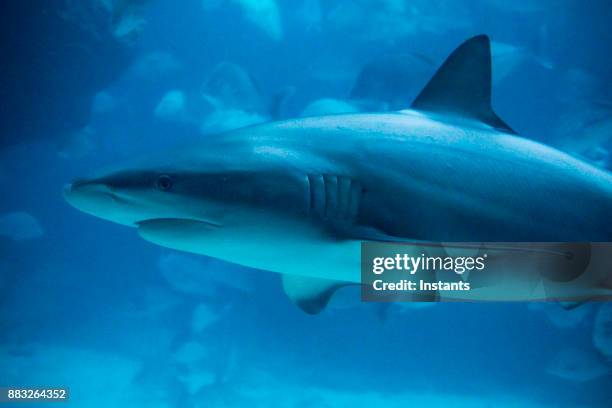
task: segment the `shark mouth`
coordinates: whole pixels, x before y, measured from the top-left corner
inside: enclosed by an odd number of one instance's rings
[[[147,228],[153,226],[169,228],[176,228],[178,229],[194,227],[201,228],[220,228],[222,225],[208,220],[185,218],[156,218],[154,219],[148,219],[140,221],[134,223],[136,228]]]

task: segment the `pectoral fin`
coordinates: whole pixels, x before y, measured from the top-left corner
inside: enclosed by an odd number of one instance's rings
[[[306,277],[294,275],[282,275],[282,282],[284,291],[291,301],[297,305],[300,309],[309,314],[317,314],[323,310],[327,305],[332,296],[336,290],[344,286],[350,285],[353,283],[335,281],[331,280]]]

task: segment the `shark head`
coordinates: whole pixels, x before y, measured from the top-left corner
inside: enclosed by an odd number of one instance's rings
[[[85,213],[126,226],[139,227],[146,223],[163,220],[197,223],[212,229],[249,225],[260,226],[266,223],[264,213],[271,211],[286,213],[300,211],[305,202],[304,180],[286,169],[280,161],[260,159],[260,155],[249,153],[247,148],[241,154],[241,160],[235,160],[221,146],[211,146],[202,149],[173,153],[170,159],[165,157],[138,162],[90,179],[79,179],[64,187],[63,194],[68,203]]]
[[[269,128],[263,128],[264,137],[255,133],[227,135],[217,142],[211,141],[192,149],[132,163],[98,177],[77,180],[64,188],[65,199],[72,206],[88,214],[136,229],[141,238],[167,248],[208,256],[253,268],[302,276],[314,273],[325,276],[332,258],[343,281],[353,280],[358,271],[359,241],[339,239],[329,232],[329,224],[335,220],[345,223],[356,216],[359,205],[360,191],[358,182],[338,176],[310,174],[300,163],[314,163],[309,152],[298,152],[290,144],[280,142],[271,147]],[[309,254],[310,262],[287,262],[291,259],[300,259]],[[242,132],[255,132],[252,128]]]
[[[139,223],[153,219],[188,219],[218,225],[225,220],[223,212],[214,202],[214,183],[219,184],[223,176],[198,177],[198,173],[182,171],[178,169],[160,169],[152,167],[150,168],[137,168],[118,171],[97,178],[77,180],[64,188],[64,197],[74,207],[88,214],[110,221],[129,226],[138,226]],[[203,178],[210,186],[202,186]]]

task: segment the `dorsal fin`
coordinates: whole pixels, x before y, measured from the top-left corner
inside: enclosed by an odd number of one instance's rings
[[[491,85],[492,81],[490,41],[487,35],[479,35],[466,41],[457,48],[447,59],[413,102],[411,109],[458,115],[475,119],[501,130],[512,133],[516,133],[496,115],[491,106]]]

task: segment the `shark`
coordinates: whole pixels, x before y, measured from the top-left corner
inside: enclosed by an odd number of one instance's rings
[[[100,176],[76,180],[63,189],[67,203],[86,213],[136,229],[142,238],[164,247],[208,256],[258,269],[281,273],[285,292],[301,309],[311,314],[323,310],[335,290],[347,284],[360,284],[360,245],[362,241],[400,242],[547,241],[608,241],[612,240],[612,174],[553,148],[520,136],[494,112],[491,102],[491,45],[487,35],[480,35],[466,40],[446,59],[407,110],[383,113],[357,113],[290,119],[251,126],[211,136],[188,149],[146,157]]]

